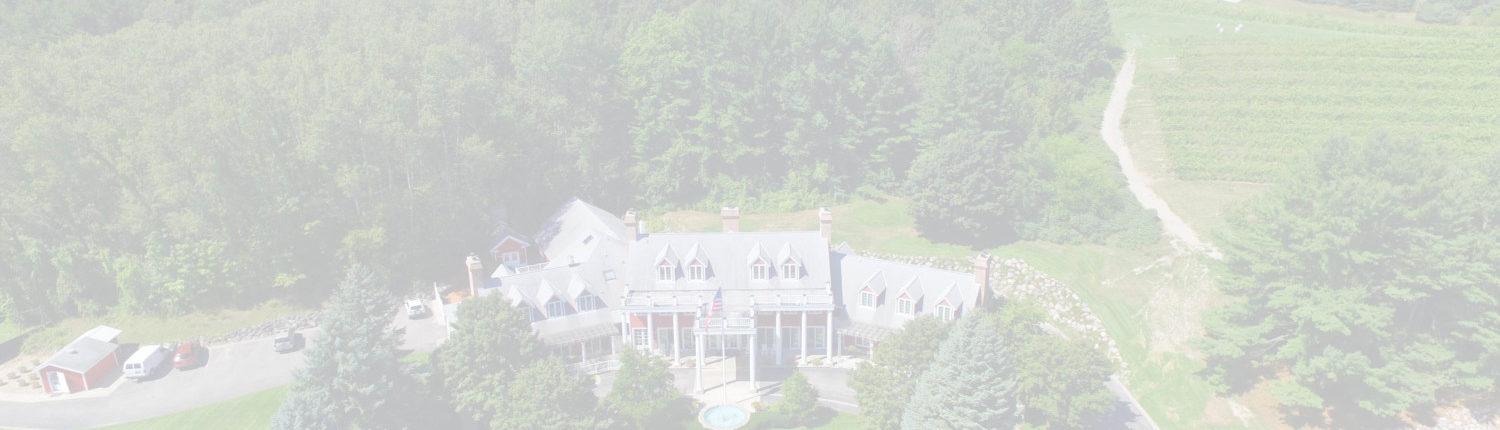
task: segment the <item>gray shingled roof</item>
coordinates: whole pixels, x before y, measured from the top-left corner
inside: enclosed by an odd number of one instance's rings
[[[955,315],[972,310],[976,305],[979,289],[972,273],[950,271],[899,263],[836,252],[834,258],[837,262],[840,296],[852,326],[883,327],[894,330],[917,316],[926,315],[936,316],[939,303],[946,301],[953,305]],[[868,286],[880,297],[875,308],[862,306],[859,294]],[[899,299],[904,293],[914,301],[916,310],[912,316],[898,313]],[[848,251],[843,247],[838,251]]]
[[[615,215],[574,197],[558,209],[544,224],[535,237],[543,254],[551,263],[566,264],[570,262],[580,262],[593,253],[592,248],[603,242],[621,243],[628,238],[624,222]]]
[[[647,235],[631,245],[627,266],[629,287],[632,292],[667,291],[715,291],[719,289],[752,291],[799,290],[827,289],[831,280],[826,243],[818,231],[802,232],[671,233],[660,233]],[[796,278],[784,278],[780,264],[772,264],[770,280],[754,280],[751,259],[759,250],[787,248],[786,254],[799,257],[800,272]],[[709,267],[707,279],[700,281],[686,279],[686,267],[695,257],[705,260]],[[679,279],[671,281],[659,281],[657,267],[664,261],[679,265]],[[668,250],[686,250],[677,262],[666,256]]]
[[[84,336],[75,340],[60,350],[37,368],[54,367],[80,373],[86,372],[119,348],[117,344],[96,339],[92,337]]]

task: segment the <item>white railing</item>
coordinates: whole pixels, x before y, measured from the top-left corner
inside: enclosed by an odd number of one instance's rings
[[[820,295],[791,294],[774,296],[735,295],[723,298],[724,305],[731,307],[745,307],[757,305],[799,306],[818,305],[831,305],[835,302],[831,295]],[[653,295],[647,294],[625,296],[623,302],[624,306],[699,306],[706,302],[700,295]]]
[[[536,263],[538,264],[533,264],[516,268],[514,271],[515,274],[520,274],[534,271],[544,269],[548,263]]]
[[[573,364],[569,368],[577,373],[584,375],[596,375],[607,372],[618,370],[621,364],[619,360],[614,359],[586,363]]]

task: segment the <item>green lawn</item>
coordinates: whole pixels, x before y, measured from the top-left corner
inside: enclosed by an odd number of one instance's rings
[[[278,387],[215,404],[170,415],[102,428],[104,430],[169,430],[173,429],[262,430],[269,427],[271,419],[287,394],[287,387]]]
[[[120,310],[100,317],[79,317],[66,319],[36,332],[27,338],[22,353],[39,354],[48,354],[68,343],[89,329],[102,324],[122,330],[120,343],[153,343],[172,342],[194,338],[218,336],[288,315],[303,313],[310,310],[278,301],[269,301],[247,310],[225,310],[196,312],[176,317],[161,317],[132,314]]]

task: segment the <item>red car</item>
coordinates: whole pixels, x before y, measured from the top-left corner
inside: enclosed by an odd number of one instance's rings
[[[202,365],[206,357],[206,350],[200,343],[196,341],[184,343],[178,346],[173,361],[174,367],[178,369],[183,369],[195,367]]]

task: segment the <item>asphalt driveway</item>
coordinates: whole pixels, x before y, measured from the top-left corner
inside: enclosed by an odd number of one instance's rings
[[[139,382],[123,379],[116,381],[114,390],[103,397],[88,391],[76,398],[39,398],[34,401],[0,401],[0,427],[28,429],[83,429],[136,421],[193,409],[291,383],[296,370],[303,366],[303,350],[283,354],[274,352],[271,337],[210,347],[209,358],[204,366],[187,370],[173,370],[158,378]],[[394,327],[406,330],[402,347],[419,353],[434,350],[446,332],[434,318],[407,321],[404,315],[394,322]],[[308,343],[320,333],[317,328],[302,331]]]

